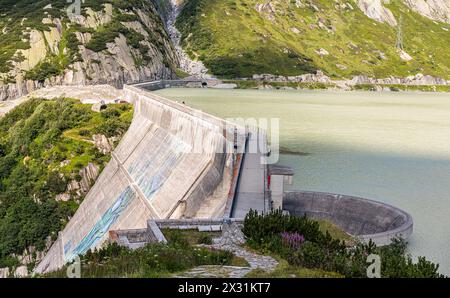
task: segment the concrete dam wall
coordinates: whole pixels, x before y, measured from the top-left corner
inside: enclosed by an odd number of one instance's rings
[[[134,104],[135,110],[131,126],[114,152],[111,159],[75,214],[62,232],[45,257],[35,269],[35,273],[44,273],[56,270],[79,255],[91,249],[100,247],[108,238],[108,231],[146,228],[148,219],[171,219],[196,217],[199,212],[204,216],[212,218],[223,216],[229,193],[232,192],[233,159],[235,146],[245,146],[245,136],[228,131],[230,126],[223,120],[168,100],[133,86],[125,86],[124,95],[127,100]]]
[[[305,191],[294,191],[292,192],[285,192],[283,200],[283,209],[296,216],[302,216],[306,215],[313,218],[329,220],[341,228],[348,233],[355,236],[363,241],[368,242],[370,239],[378,245],[386,245],[391,243],[392,238],[399,237],[406,239],[413,233],[413,221],[411,216],[407,213],[395,207],[379,202],[362,198],[350,196],[326,193]]]

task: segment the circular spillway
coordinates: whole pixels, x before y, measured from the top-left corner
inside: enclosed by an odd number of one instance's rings
[[[348,233],[364,241],[368,242],[370,239],[378,245],[388,245],[394,237],[400,237],[407,240],[413,231],[413,221],[411,216],[403,210],[390,205],[375,201],[357,197],[336,194],[306,191],[294,191],[292,192],[285,192],[283,200],[283,209],[296,216],[306,216],[317,219],[325,219],[330,221],[340,227]]]

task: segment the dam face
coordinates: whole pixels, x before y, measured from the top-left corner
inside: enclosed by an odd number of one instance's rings
[[[227,131],[230,126],[223,120],[168,100],[133,86],[125,86],[124,95],[127,100],[134,104],[135,110],[132,124],[113,154],[111,159],[75,214],[39,265],[35,268],[35,273],[44,273],[56,270],[79,255],[91,249],[98,248],[107,240],[109,231],[146,228],[148,219],[164,219],[191,218],[200,215],[208,218],[223,217],[229,196],[233,192],[233,150],[245,143],[245,136]]]
[[[266,132],[259,129],[243,127],[172,101],[148,91],[171,87],[182,87],[188,84],[198,87],[198,81],[159,81],[124,87],[124,98],[134,105],[134,116],[131,126],[114,152],[110,161],[74,215],[35,270],[39,274],[50,272],[58,269],[91,249],[100,248],[109,238],[109,231],[145,230],[149,220],[182,220],[178,222],[213,222],[235,220],[242,220],[250,209],[263,213],[279,207],[274,202],[279,196],[283,209],[293,215],[330,220],[350,234],[366,242],[371,240],[380,245],[389,244],[394,237],[408,238],[414,229],[411,216],[398,208],[375,201],[344,195],[302,191],[284,192],[283,187],[284,175],[293,175],[292,171],[282,171],[280,166],[268,166],[265,161],[268,154]],[[253,150],[262,145],[262,150]]]

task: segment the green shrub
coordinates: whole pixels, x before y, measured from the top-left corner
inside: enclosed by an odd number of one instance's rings
[[[115,38],[119,37],[120,33],[124,32],[125,28],[118,22],[110,22],[102,27],[98,28],[96,32],[95,31],[90,40],[86,45],[86,48],[91,50],[95,52],[99,52],[107,49],[107,43],[111,43],[114,42]]]
[[[125,121],[120,120],[122,119],[116,118],[110,118],[103,122],[94,129],[94,130],[96,134],[104,134],[107,138],[123,134],[127,129],[129,126],[129,122]]]
[[[90,130],[84,129],[83,129],[79,131],[79,135],[82,136],[90,136],[91,134]]]
[[[45,79],[49,78],[53,76],[56,76],[62,73],[61,69],[60,69],[54,64],[50,62],[46,61],[39,63],[36,67],[29,71],[25,73],[25,79],[28,80],[38,81],[38,82],[42,83],[46,80]]]
[[[107,119],[115,117],[119,117],[121,114],[119,110],[120,109],[109,107],[105,108],[107,109],[101,111],[102,118],[103,117]]]
[[[333,246],[340,246],[339,241],[334,241],[329,235],[321,233],[319,223],[306,217],[299,217],[286,215],[280,210],[273,211],[266,214],[260,214],[256,211],[251,210],[245,218],[243,232],[248,244],[255,248],[262,246],[262,245],[271,250],[273,248],[281,245],[281,233],[286,232],[297,232],[304,236],[307,240]]]
[[[74,179],[78,182],[81,182],[83,178],[82,177],[81,175],[77,173],[74,178],[76,178]]]
[[[55,171],[56,172],[50,172],[48,176],[47,183],[48,187],[51,192],[55,194],[59,194],[65,192],[65,191],[67,187],[67,181],[66,181],[63,176],[62,178],[60,173]]]
[[[183,247],[188,247],[189,245],[189,241],[185,234],[181,231],[179,230],[171,230],[170,234],[168,235],[170,236],[169,240],[171,244],[177,245]]]
[[[213,244],[213,241],[211,236],[209,235],[202,235],[199,239],[199,244],[204,244],[209,245]]]

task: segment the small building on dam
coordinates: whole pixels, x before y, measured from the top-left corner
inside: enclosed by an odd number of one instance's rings
[[[340,195],[299,191],[286,193],[284,186],[294,174],[290,168],[278,165],[267,165],[264,161],[268,153],[266,135],[264,131],[254,128],[249,129],[202,112],[152,93],[151,90],[181,86],[203,86],[201,81],[159,81],[124,87],[124,98],[135,106],[134,117],[131,126],[112,155],[112,159],[105,168],[71,220],[60,234],[46,255],[35,269],[36,274],[55,271],[76,257],[92,249],[101,247],[111,236],[111,231],[146,231],[150,222],[158,221],[171,223],[191,221],[196,227],[207,226],[220,230],[223,222],[241,222],[250,209],[266,212],[280,208],[294,215],[306,215],[316,218],[327,219],[364,241],[372,240],[381,245],[388,244],[393,237],[408,237],[412,232],[413,223],[410,215],[395,207],[365,199]],[[261,148],[256,153],[250,148]]]

